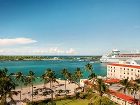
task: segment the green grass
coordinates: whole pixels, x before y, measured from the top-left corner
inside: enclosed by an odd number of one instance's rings
[[[71,100],[69,99],[65,99],[67,100],[62,100],[56,101],[56,105],[88,105],[89,101],[90,100],[84,99],[75,99]]]

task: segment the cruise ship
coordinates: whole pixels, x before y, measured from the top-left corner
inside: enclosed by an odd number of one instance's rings
[[[117,62],[122,61],[130,59],[135,59],[140,60],[140,53],[139,52],[133,53],[122,53],[118,50],[117,49],[113,49],[112,51],[107,54],[103,55],[100,60],[102,63],[119,63]]]

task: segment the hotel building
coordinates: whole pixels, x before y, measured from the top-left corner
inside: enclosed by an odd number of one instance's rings
[[[127,79],[132,80],[139,79],[140,77],[140,60],[130,60],[126,61],[122,61],[118,63],[114,63],[110,64],[107,65],[107,76],[108,78],[121,79],[125,79],[129,78]]]

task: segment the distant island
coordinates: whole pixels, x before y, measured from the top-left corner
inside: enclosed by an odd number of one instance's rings
[[[99,61],[101,57],[102,56],[5,56],[1,55],[0,57],[0,61],[20,61],[35,60],[72,60],[87,61]]]

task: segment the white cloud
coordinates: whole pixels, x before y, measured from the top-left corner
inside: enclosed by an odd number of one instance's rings
[[[65,50],[61,48],[56,47],[48,48],[42,47],[44,48],[39,47],[41,48],[35,47],[22,47],[18,48],[6,48],[0,49],[0,55],[69,55],[76,54],[76,52],[73,48],[67,49],[69,50],[65,49]]]
[[[50,48],[48,49],[48,53],[55,53],[53,54],[57,53],[56,54],[62,53],[66,52],[65,51],[59,48],[55,47],[56,48]]]
[[[37,42],[37,41],[30,38],[16,38],[10,39],[6,38],[8,39],[0,39],[0,46],[5,46],[16,45],[20,45],[33,43]]]
[[[30,38],[27,38],[22,37],[18,38],[6,38],[4,39],[0,38],[0,47],[1,47],[0,51],[0,55],[69,55],[76,54],[76,51],[72,48],[69,49],[63,48],[57,47],[59,46],[63,44],[50,44],[46,46],[33,46],[35,45],[31,46],[33,45],[29,46],[26,46],[26,44],[29,44],[37,42],[37,41]],[[53,45],[54,47],[52,47]],[[54,46],[58,46],[56,47]],[[19,46],[16,46],[17,45]],[[23,46],[20,46],[21,45]]]
[[[76,51],[72,48],[71,48],[67,51],[65,52],[68,54],[76,54]]]

